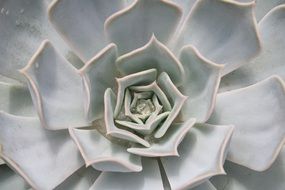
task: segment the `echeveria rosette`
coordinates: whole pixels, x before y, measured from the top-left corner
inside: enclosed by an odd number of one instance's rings
[[[273,9],[257,26],[253,10],[254,3],[221,0],[175,1],[157,0],[113,1],[99,0],[95,1],[63,0],[56,0],[49,5],[49,18],[52,24],[74,52],[86,64],[78,70],[62,54],[66,47],[55,37],[45,40],[26,66],[20,71],[27,79],[32,98],[29,95],[26,86],[21,83],[11,83],[10,79],[0,84],[1,96],[0,132],[1,154],[6,163],[24,178],[25,182],[35,189],[151,189],[215,189],[214,184],[217,188],[242,189],[241,184],[235,181],[242,179],[246,188],[256,189],[261,188],[249,182],[244,176],[249,171],[227,161],[225,170],[230,174],[226,180],[232,180],[233,184],[227,186],[223,181],[223,177],[211,180],[213,185],[208,179],[216,175],[225,174],[223,167],[225,159],[256,171],[264,171],[272,165],[284,145],[284,126],[285,94],[283,78],[271,74],[283,75],[278,72],[263,74],[268,78],[260,82],[263,78],[251,73],[249,83],[259,82],[247,87],[217,94],[220,81],[222,76],[240,67],[247,69],[247,62],[258,54],[260,49],[259,36],[257,29],[261,29],[261,40],[270,45],[270,32],[277,32],[275,24],[282,21],[283,5]],[[22,81],[23,77],[16,71],[23,66],[14,63],[17,58],[7,64],[1,63],[1,74]],[[260,2],[257,7],[258,20],[268,10],[281,2],[275,0],[273,4]],[[281,153],[275,164],[264,177],[279,172],[285,169],[277,166],[284,157]],[[230,74],[221,83],[228,88],[234,84]],[[284,54],[278,53],[260,55],[270,60]],[[253,179],[261,183],[263,177],[252,171]],[[276,180],[273,189],[284,186],[283,180]],[[31,117],[35,112],[31,107],[32,100],[39,117]],[[5,168],[3,177],[12,176],[10,171]],[[26,187],[24,182],[13,176],[17,183]],[[2,185],[12,185],[7,179]],[[48,38],[54,33],[48,29]],[[23,14],[22,8],[18,13]]]

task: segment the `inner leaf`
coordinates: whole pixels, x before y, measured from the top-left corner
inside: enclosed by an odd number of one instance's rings
[[[155,106],[151,98],[147,97],[148,98],[135,96],[131,105],[130,110],[132,113],[145,122],[145,121],[155,110]],[[141,93],[137,93],[135,94],[139,94]]]

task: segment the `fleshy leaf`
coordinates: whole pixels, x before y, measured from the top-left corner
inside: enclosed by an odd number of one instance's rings
[[[96,169],[101,171],[120,172],[137,172],[142,170],[141,161],[140,157],[131,154],[127,152],[127,148],[125,147],[111,142],[107,139],[95,129],[72,129],[71,127],[70,132],[71,136],[77,145],[84,159],[87,167],[91,165]]]
[[[104,93],[107,88],[114,88],[115,84],[115,78],[117,74],[115,63],[117,56],[117,52],[115,44],[111,44],[106,47],[99,53],[89,61],[86,64],[83,68],[79,71],[82,76],[86,93],[87,99],[88,101],[85,106],[88,118],[90,122],[103,117],[104,111]]]
[[[256,17],[258,21],[262,19],[271,9],[277,6],[285,3],[285,0],[269,0],[271,1],[265,0],[259,0],[256,2],[255,13]]]
[[[147,85],[155,81],[157,76],[157,72],[156,69],[150,69],[148,70],[147,70],[139,72],[125,76],[126,77],[118,78],[117,81],[118,85],[117,100],[114,112],[114,116],[117,117],[122,107],[123,102],[125,94],[125,89],[130,86],[137,85]]]
[[[30,189],[29,188],[29,187],[23,179],[6,165],[0,165],[0,180],[1,178],[0,184],[0,188],[4,190],[7,189],[24,190]]]
[[[187,98],[187,97],[180,93],[180,92],[173,83],[167,73],[161,73],[159,77],[158,78],[158,84],[164,93],[165,93],[169,100],[172,105],[172,109],[169,114],[169,115],[163,123],[155,133],[154,136],[156,138],[161,138],[167,131],[170,126],[174,120],[178,115],[183,105]]]
[[[279,190],[284,189],[285,185],[285,147],[284,147],[277,159],[274,163],[271,168],[263,172],[257,172],[241,166],[230,162],[226,162],[224,166],[227,173],[227,175],[213,177],[211,180],[214,185],[217,189],[236,190],[268,190],[270,189],[275,190]]]
[[[86,190],[90,188],[93,184],[96,179],[100,174],[100,172],[91,167],[85,168],[86,167],[82,167],[72,175],[69,177],[61,184],[57,187],[56,186],[55,190]]]
[[[260,51],[260,44],[257,32],[256,23],[253,12],[254,2],[246,3],[241,3],[234,1],[222,0],[201,0],[196,3],[188,17],[178,32],[173,40],[175,43],[173,49],[178,53],[183,46],[191,44],[198,49],[204,57],[214,62],[225,66],[223,70],[223,75],[232,71],[246,63]]]
[[[103,189],[114,190],[147,190],[152,189],[159,190],[163,190],[163,186],[161,178],[157,161],[153,159],[143,159],[142,162],[143,166],[143,170],[140,172],[132,173],[128,173],[106,172],[102,172],[102,173],[97,179],[94,184],[90,189],[91,190]]]
[[[166,47],[153,36],[152,37],[149,42],[144,46],[129,53],[125,54],[118,58],[116,62],[118,69],[122,74],[126,75],[149,69],[157,69],[158,73],[167,72],[170,77],[175,84],[181,84],[182,80],[184,76],[184,71],[182,66],[180,62],[175,57],[167,47]]]
[[[125,90],[124,105],[124,112],[125,116],[129,117],[130,119],[139,124],[143,124],[142,120],[136,116],[136,115],[131,112],[132,97],[130,92],[129,89],[127,89]],[[139,94],[134,93],[134,99],[137,99],[139,95]]]
[[[132,122],[119,120],[116,120],[116,123],[125,127],[127,127],[134,130],[139,133],[144,135],[148,135],[152,133],[161,122],[168,116],[169,112],[165,112],[159,115],[154,119],[150,122],[145,124],[137,124]]]
[[[88,125],[84,110],[84,102],[83,87],[81,79],[75,68],[63,57],[59,55],[52,45],[48,41],[44,41],[38,50],[32,58],[27,66],[21,70],[21,71],[27,79],[29,83],[29,86],[33,101],[38,113],[40,119],[43,126],[46,128],[54,130],[61,129],[65,129],[69,127],[80,127]]]
[[[5,162],[21,175],[30,186],[35,189],[52,189],[58,185],[71,175],[85,163],[81,158],[76,146],[72,141],[67,131],[63,130],[57,131],[51,131],[40,127],[40,123],[37,118],[24,117],[14,116],[0,111],[0,144],[2,144],[2,150],[1,155]],[[68,157],[68,163],[66,160]]]
[[[221,82],[221,91],[235,89],[253,84],[273,75],[279,75],[285,81],[285,67],[284,63],[285,55],[283,50],[285,47],[285,37],[283,31],[285,31],[285,5],[280,5],[269,12],[259,23],[260,34],[263,47],[261,54],[249,63],[245,65],[233,72],[223,78]]]
[[[179,147],[178,151],[181,157],[162,157],[161,160],[170,184],[172,189],[190,189],[206,181],[211,177],[215,175],[224,174],[223,165],[226,156],[227,150],[228,145],[233,131],[233,126],[218,126],[206,124],[198,124],[191,128]]]
[[[196,1],[197,3],[197,0],[172,0],[176,3],[183,9],[183,16],[182,21],[184,21],[187,17],[192,8],[195,4]]]
[[[150,119],[147,120],[145,124],[137,124],[132,122],[119,120],[116,120],[116,123],[134,130],[139,133],[145,135],[150,135],[159,125],[165,118],[167,118],[170,112],[163,112],[163,113],[156,115]]]
[[[197,119],[197,122],[204,122],[208,120],[214,108],[215,100],[219,85],[221,76],[221,71],[223,67],[212,62],[206,59],[199,53],[197,49],[192,46],[187,46],[182,49],[180,56],[180,60],[183,65],[185,72],[185,79],[181,88],[183,94],[189,97],[182,109],[182,117],[187,118],[192,117]]]
[[[104,34],[104,22],[107,18],[109,16],[119,10],[123,7],[123,0],[95,0],[97,1],[89,0],[85,0],[83,4],[81,0],[56,0],[49,6],[49,18],[51,22],[63,38],[83,61],[87,61],[93,57],[102,49],[108,44],[108,42]]]
[[[167,97],[163,91],[161,90],[156,81],[154,81],[154,82],[148,85],[142,86],[134,86],[130,87],[130,89],[135,91],[142,92],[146,92],[150,91],[154,93],[161,103],[165,111],[169,111],[173,108],[172,107]]]
[[[128,6],[134,2],[136,0],[123,0],[126,7],[127,6]]]
[[[202,185],[197,186],[190,190],[217,190],[214,186],[210,181],[207,181],[201,184]]]
[[[18,70],[24,67],[37,49],[41,42],[45,39],[50,39],[61,51],[62,55],[67,55],[69,51],[68,48],[60,37],[54,30],[48,21],[48,17],[46,11],[48,5],[48,1],[30,0],[21,1],[13,0],[7,1],[1,1],[0,24],[0,37],[1,41],[0,46],[0,74],[20,81],[25,83],[25,77],[18,72]]]
[[[4,111],[11,114],[25,116],[31,116],[36,115],[36,112],[33,106],[33,104],[30,93],[28,89],[22,85],[18,84],[11,84],[3,82],[0,82],[0,110]]]
[[[170,38],[175,30],[176,27],[179,22],[181,15],[181,9],[171,2],[162,0],[136,0],[133,4],[125,9],[118,12],[113,15],[106,20],[105,25],[105,29],[110,40],[112,42],[118,45],[119,54],[121,55],[143,46],[146,44],[153,34],[163,43],[166,43]]]
[[[114,123],[114,119],[115,99],[115,95],[111,89],[110,88],[106,90],[104,96],[104,107],[105,105],[104,112],[105,112],[104,117],[106,131],[108,136],[116,137],[122,139],[123,139],[134,142],[139,143],[147,147],[151,146],[150,145],[148,142],[137,135],[133,133],[126,130],[121,129],[117,127],[116,126]]]
[[[152,143],[150,147],[149,148],[134,146],[130,148],[128,148],[128,152],[139,155],[143,156],[152,157],[176,156],[179,156],[177,149],[179,145],[192,126],[194,125],[196,120],[194,119],[189,119],[189,120],[183,123],[172,124],[169,129],[169,130],[159,141]]]
[[[231,161],[247,167],[254,170],[261,171],[268,169],[272,164],[280,151],[282,146],[285,141],[285,130],[284,126],[285,120],[285,89],[284,82],[279,78],[274,76],[248,87],[218,94],[215,109],[208,123],[219,124],[233,124],[235,127],[235,132],[232,138],[227,159]]]
[[[115,122],[120,125],[131,129],[134,130],[139,133],[145,135],[150,135],[159,125],[169,114],[170,113],[169,111],[165,111],[161,113],[163,106],[161,106],[156,95],[153,95],[152,100],[154,104],[155,108],[154,112],[148,117],[144,123],[137,117],[134,117],[136,116],[130,112],[132,111],[126,111],[126,110],[130,110],[130,106],[126,106],[126,102],[128,102],[131,97],[129,90],[126,90],[125,100],[125,115],[131,118],[136,118],[135,121],[137,120],[141,122],[136,122],[124,120],[120,120],[116,119]],[[136,98],[136,94],[134,94],[134,98]],[[152,82],[151,86],[153,84]]]

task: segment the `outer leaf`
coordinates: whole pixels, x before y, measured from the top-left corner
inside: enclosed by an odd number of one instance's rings
[[[180,49],[185,45],[189,45],[190,44],[198,48],[203,56],[214,62],[225,66],[223,70],[223,75],[229,73],[242,65],[255,56],[260,51],[260,47],[253,10],[254,2],[246,3],[239,3],[235,1],[223,0],[201,0],[196,3],[188,17],[181,28],[177,33],[173,40],[175,43],[174,50],[178,53]]]
[[[183,93],[189,97],[186,101],[184,106],[182,109],[182,114],[183,118],[187,118],[192,117],[196,118],[200,122],[204,122],[208,120],[214,108],[215,101],[220,81],[221,73],[223,66],[214,63],[206,59],[199,53],[197,49],[192,46],[187,46],[182,49],[180,56],[180,59],[185,71],[185,78],[183,84],[181,88]]]
[[[222,176],[218,176],[211,179],[212,183],[216,186],[217,189],[236,190],[266,190],[270,189],[275,190],[279,190],[284,189],[285,185],[285,180],[284,182],[285,176],[285,147],[284,147],[277,159],[275,163],[267,170],[263,172],[257,172],[233,163],[229,162],[225,162],[225,169],[228,175]]]
[[[27,190],[29,187],[22,178],[18,175],[6,165],[1,165],[0,168],[0,180],[1,178],[0,184],[0,188],[4,190],[7,189],[23,190]]]
[[[108,44],[108,42],[104,34],[104,22],[107,18],[109,16],[123,7],[123,0],[95,0],[97,1],[89,0],[85,0],[84,3],[80,0],[54,0],[49,9],[49,18],[51,22],[64,39],[71,47],[82,60],[86,61],[90,59]]]
[[[63,182],[63,183],[58,186],[55,190],[85,190],[89,189],[100,174],[101,172],[98,171],[91,167],[86,168],[84,167],[83,167],[77,171]]]
[[[259,23],[259,26],[263,48],[261,54],[249,63],[245,65],[239,69],[228,75],[223,78],[221,82],[221,91],[235,89],[253,84],[270,76],[275,74],[280,76],[284,81],[285,77],[285,67],[284,62],[285,56],[284,52],[285,44],[285,37],[283,32],[285,29],[285,5],[281,5],[271,10]]]
[[[111,42],[113,42],[118,45],[119,54],[121,55],[135,49],[141,47],[146,44],[153,34],[158,38],[158,40],[164,43],[168,41],[175,30],[181,16],[181,10],[176,5],[169,1],[159,0],[136,0],[132,5],[123,10],[116,13],[107,19],[105,23],[105,29]]]
[[[281,4],[285,3],[285,0],[269,0],[271,1],[265,0],[258,0],[256,3],[255,11],[255,15],[256,15],[258,21],[262,19],[270,10],[276,6],[280,5]]]
[[[224,174],[223,165],[226,156],[227,150],[228,145],[233,131],[233,126],[217,126],[205,124],[200,124],[193,127],[192,128],[185,137],[178,149],[181,157],[162,157],[161,160],[163,165],[170,184],[172,190],[183,189],[190,189],[206,181],[211,177],[215,175]]]
[[[17,115],[28,116],[36,115],[36,112],[33,106],[33,103],[28,88],[18,84],[14,84],[2,82],[0,82],[0,110],[4,111],[8,113]]]
[[[111,142],[107,139],[95,129],[91,130],[87,129],[88,130],[80,129],[70,129],[70,133],[73,139],[77,145],[84,159],[87,166],[91,165],[98,170],[102,171],[119,172],[137,172],[142,170],[140,157],[131,154],[127,152],[126,147],[116,144]]]
[[[0,144],[2,144],[3,148],[1,155],[5,162],[21,175],[30,186],[35,189],[53,189],[84,164],[76,147],[72,141],[67,131],[50,131],[40,127],[40,123],[37,118],[20,117],[11,115],[1,112],[0,115]]]
[[[48,21],[46,10],[48,5],[48,1],[30,0],[21,1],[17,0],[6,0],[0,2],[0,41],[1,39],[0,48],[0,74],[5,76],[19,80],[23,82],[26,80],[18,71],[20,69],[25,66],[38,47],[42,41],[47,38],[51,40],[61,51],[62,55],[70,55],[68,49],[61,38],[55,32]]]
[[[217,190],[210,181],[207,181],[198,186],[190,190]]]
[[[161,178],[157,161],[153,159],[144,159],[143,162],[143,168],[142,172],[132,173],[123,173],[107,172],[103,172],[95,182],[93,186],[89,189],[92,190],[102,189],[115,190],[147,190],[152,189],[159,190],[163,190],[163,186]]]
[[[175,2],[183,9],[183,20],[182,18],[183,22],[186,17],[187,17],[195,3],[196,2],[198,1],[196,0],[172,0]]]
[[[21,70],[29,82],[30,93],[31,92],[34,104],[36,108],[40,119],[43,126],[49,129],[64,129],[70,127],[80,127],[88,125],[84,112],[84,99],[82,83],[81,79],[75,68],[65,59],[59,55],[52,45],[48,41],[44,41],[27,66]]]
[[[282,146],[285,141],[285,129],[284,125],[285,121],[285,87],[283,81],[279,78],[274,76],[249,87],[218,94],[217,101],[214,112],[209,121],[210,123],[219,124],[233,124],[235,127],[235,132],[232,138],[227,159],[234,162],[254,170],[263,171],[269,168],[272,164],[280,151]]]
[[[88,61],[84,67],[79,70],[79,72],[82,76],[87,99],[85,107],[87,113],[88,121],[92,122],[97,119],[102,118],[104,113],[104,93],[107,88],[115,88],[115,78],[117,74],[116,66],[115,65],[115,61],[117,57],[117,50],[115,44],[110,44],[101,51],[94,57],[89,61]]]

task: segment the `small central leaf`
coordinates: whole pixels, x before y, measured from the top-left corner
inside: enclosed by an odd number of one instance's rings
[[[139,118],[144,119],[145,119],[151,115],[155,110],[155,107],[151,100],[152,99],[138,99],[135,105],[131,108],[131,112],[134,114],[136,114]]]

